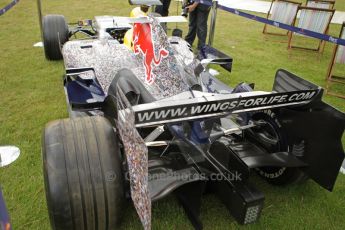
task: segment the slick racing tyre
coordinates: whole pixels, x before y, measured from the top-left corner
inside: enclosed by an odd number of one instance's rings
[[[256,121],[261,121],[265,122],[265,125],[251,130],[250,134],[257,143],[268,152],[272,153],[279,152],[288,151],[288,145],[286,136],[281,128],[279,121],[274,112],[270,110],[265,110],[265,111],[256,113],[252,115],[252,119]],[[308,179],[305,173],[298,168],[294,167],[261,167],[257,168],[258,174],[270,183],[276,185],[284,185],[296,183],[301,183]]]
[[[42,150],[43,154],[43,167],[46,196],[50,219],[52,229],[66,230],[79,229],[117,229],[120,221],[125,199],[124,192],[124,180],[121,168],[122,163],[118,138],[113,128],[107,120],[103,117],[80,117],[82,118],[60,120],[51,122],[47,125],[43,134]]]
[[[43,18],[43,40],[45,55],[48,60],[61,60],[62,58],[61,47],[64,43],[68,41],[69,35],[69,33],[68,26],[64,17],[65,16],[59,15],[48,15]]]

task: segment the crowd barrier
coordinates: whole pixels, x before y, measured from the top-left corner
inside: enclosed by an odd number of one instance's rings
[[[13,0],[13,1],[4,7],[5,8],[0,9],[0,16],[4,14],[8,11],[20,1],[18,0]]]
[[[280,23],[279,22],[262,17],[243,12],[233,8],[219,4],[218,1],[196,0],[196,2],[200,2],[200,3],[205,5],[212,6],[213,10],[213,15],[215,15],[217,11],[217,9],[220,9],[233,14],[252,20],[262,23],[274,26],[278,28],[284,29],[290,31],[301,34],[306,36],[311,37],[329,42],[336,44],[345,46],[345,39],[341,39],[341,38],[328,35],[319,33],[309,30],[304,29],[286,24]],[[214,27],[212,30],[212,21],[216,21],[215,20],[215,19],[211,20],[211,30],[210,34],[214,32]],[[212,37],[212,35],[209,36]]]

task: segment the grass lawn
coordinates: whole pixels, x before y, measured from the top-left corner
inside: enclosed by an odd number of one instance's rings
[[[68,117],[62,84],[63,62],[46,62],[42,49],[33,47],[34,43],[41,41],[35,0],[23,0],[0,18],[0,145],[12,144],[20,147],[22,155],[12,166],[0,170],[0,181],[11,216],[14,229],[50,229],[45,199],[42,171],[41,150],[41,132],[48,121]],[[276,37],[266,37],[262,35],[263,24],[219,11],[214,46],[234,58],[233,72],[229,74],[225,73],[219,78],[232,85],[242,81],[255,82],[257,89],[271,90],[274,76],[277,68],[284,68],[325,88],[325,77],[333,47],[333,44],[327,44],[323,55],[320,59],[316,53],[301,51],[292,51],[289,56],[286,43],[272,42]],[[246,226],[239,226],[219,201],[212,195],[205,196],[202,208],[202,218],[205,229],[342,229],[345,224],[345,175],[340,175],[332,193],[320,188],[314,181],[282,188],[268,185],[254,174],[253,181],[266,195],[265,205],[259,222]],[[44,13],[64,14],[70,22],[99,15],[129,15],[131,7],[124,0],[91,0],[87,1],[77,0],[70,1],[62,0],[58,1],[48,0],[43,2]],[[153,229],[191,229],[192,227],[174,197],[168,198],[153,204]],[[122,229],[140,229],[140,223],[134,210],[131,206],[126,212]],[[339,109],[345,112],[345,101],[334,97],[325,96],[324,100]],[[331,25],[330,34],[338,36],[340,25]],[[345,0],[337,0],[336,9],[345,11]],[[345,65],[337,67],[338,73],[345,75]],[[298,38],[298,42],[313,44],[312,40]],[[0,0],[0,8],[6,5],[11,0]],[[339,87],[335,89],[345,94],[345,89]],[[171,13],[175,12],[176,7],[172,4]],[[183,25],[184,35],[187,27]]]

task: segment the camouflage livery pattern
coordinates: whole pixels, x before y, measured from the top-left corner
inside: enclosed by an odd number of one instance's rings
[[[117,87],[117,99],[118,114],[117,127],[123,143],[126,155],[130,180],[131,198],[145,230],[151,229],[151,200],[148,188],[148,150],[143,139],[141,137],[135,127],[134,118],[134,114],[127,99],[126,98],[119,87]]]
[[[169,42],[172,49],[175,57],[180,63],[184,63],[184,65],[188,66],[192,64],[195,60],[196,61],[193,51],[189,44],[183,39],[179,37],[169,37]]]
[[[139,74],[144,71],[143,67],[139,63],[132,52],[125,46],[120,44],[115,40],[106,39],[98,40],[86,40],[70,41],[65,44],[63,48],[63,53],[65,68],[75,68],[90,67],[94,68],[96,76],[93,76],[93,72],[84,73],[81,77],[96,77],[104,92],[107,93],[109,87],[114,77],[119,70],[125,67],[132,70],[134,73]]]
[[[153,48],[154,56],[159,57],[160,53],[163,49],[167,50],[169,54],[167,57],[161,59],[159,65],[155,65],[150,63],[152,67],[152,75],[155,76],[153,82],[149,83],[145,82],[145,74],[137,75],[144,84],[149,91],[156,99],[160,99],[176,95],[177,94],[188,90],[189,87],[185,78],[185,73],[178,61],[180,61],[174,56],[175,52],[174,48],[170,44],[168,38],[163,29],[159,24],[157,20],[151,17],[151,24],[142,24],[142,26],[149,25],[151,29],[147,32],[152,34],[150,36],[147,34],[139,34],[139,36],[143,36],[146,43],[153,43],[149,45]],[[147,62],[146,57],[141,51],[136,56],[141,64],[145,66]],[[135,26],[133,34],[136,34],[135,30],[136,28]]]
[[[164,31],[155,19],[152,17],[151,30],[154,51],[155,55],[159,56],[159,51],[163,46],[170,54],[162,60],[157,66],[152,63],[152,75],[157,76],[152,83],[146,83],[145,57],[142,53],[135,55],[133,51],[128,49],[125,45],[119,44],[116,40],[108,39],[82,40],[66,42],[62,51],[64,59],[65,68],[72,68],[93,67],[95,70],[96,78],[100,84],[104,92],[107,94],[110,85],[114,77],[118,71],[124,68],[130,69],[138,78],[152,95],[157,100],[172,96],[185,91],[189,89],[186,78],[194,77],[193,72],[182,69],[180,64],[181,62],[191,64],[193,61],[193,55],[185,41],[179,38],[173,38],[170,41]],[[84,73],[85,77],[94,77],[92,72]],[[179,42],[179,44],[170,44],[171,41]]]

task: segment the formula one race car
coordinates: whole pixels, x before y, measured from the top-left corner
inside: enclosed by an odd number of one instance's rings
[[[46,194],[52,229],[115,229],[119,222],[126,200],[132,200],[144,228],[151,229],[151,202],[161,199],[170,194],[175,194],[185,210],[194,227],[201,230],[202,225],[199,215],[202,196],[206,189],[215,193],[226,206],[237,221],[242,224],[256,222],[263,207],[264,194],[248,182],[251,172],[257,172],[271,184],[282,185],[299,182],[310,178],[329,191],[333,189],[344,155],[341,140],[345,125],[345,115],[322,101],[323,89],[281,68],[276,74],[272,92],[254,91],[252,85],[242,83],[232,88],[224,84],[211,74],[208,68],[208,64],[218,64],[231,71],[232,58],[209,46],[204,47],[196,59],[187,42],[177,36],[168,38],[161,25],[162,18],[153,16],[134,18],[96,17],[96,38],[66,41],[61,52],[66,70],[63,80],[70,118],[51,122],[45,128],[42,145]],[[55,53],[49,48],[59,47],[61,31],[57,31],[56,16],[47,15],[43,26],[50,28],[51,43],[45,43],[46,54]],[[132,28],[132,47],[122,44],[122,38],[115,38],[107,31],[124,22],[128,23],[127,31]]]

